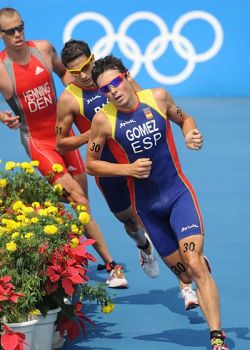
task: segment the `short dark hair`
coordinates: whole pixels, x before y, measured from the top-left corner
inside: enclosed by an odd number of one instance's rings
[[[105,71],[110,70],[117,70],[122,73],[123,73],[127,72],[127,68],[124,65],[121,60],[117,58],[112,55],[108,55],[95,61],[93,68],[91,72],[93,81],[94,81],[97,86],[97,80],[100,75]]]
[[[85,55],[87,58],[90,57],[91,53],[90,49],[87,43],[83,41],[71,39],[65,43],[63,48],[61,52],[61,60],[65,67],[67,67],[70,62],[75,59],[81,56],[81,55]]]
[[[0,8],[0,17],[4,15],[10,17],[14,16],[16,13],[21,19],[21,16],[17,10],[13,8],[6,7],[4,8]],[[0,23],[0,27],[1,29],[1,25]]]

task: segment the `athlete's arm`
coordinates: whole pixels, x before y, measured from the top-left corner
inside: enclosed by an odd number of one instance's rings
[[[68,72],[58,56],[55,48],[51,45],[51,54],[53,71],[58,75],[64,85],[67,86],[71,81],[72,83],[73,79],[72,75]]]
[[[184,137],[185,141],[187,147],[194,150],[198,150],[202,148],[203,140],[203,136],[197,128],[195,120],[178,106],[176,106],[172,98],[169,93],[167,93],[164,89],[158,88],[160,89],[153,89],[153,93],[157,103],[162,112],[167,115],[170,120],[180,126]]]
[[[6,70],[1,60],[0,61],[0,92],[3,97],[7,100],[11,98],[13,94],[13,90],[12,83]],[[0,121],[4,124],[11,129],[15,129],[19,128],[20,125],[19,116],[14,116],[12,112],[10,111],[1,111],[0,114]]]
[[[88,142],[89,138],[90,131],[79,135],[69,136],[72,126],[74,122],[74,116],[79,114],[78,107],[77,103],[73,97],[68,91],[64,91],[60,97],[57,106],[57,110],[56,133],[56,146],[59,153],[64,154],[69,151],[76,149]]]
[[[35,44],[41,53],[43,54],[46,61],[52,71],[55,72],[62,81],[65,86],[72,82],[73,78],[70,73],[68,73],[65,67],[58,56],[56,50],[50,42],[46,40],[38,40],[33,42],[35,43]]]
[[[103,148],[111,134],[111,126],[105,114],[101,111],[94,116],[91,126],[91,130],[90,139],[88,143],[86,166],[88,174],[98,176],[131,176],[139,178],[145,178],[149,176],[152,162],[147,158],[142,158],[138,160],[131,164],[121,164],[111,163],[104,161],[100,160],[100,158]]]

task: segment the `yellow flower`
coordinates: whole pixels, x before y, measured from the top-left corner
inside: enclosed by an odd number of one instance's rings
[[[5,188],[7,185],[7,179],[3,178],[4,179],[0,179],[0,187]]]
[[[11,252],[13,252],[17,250],[17,246],[15,242],[14,241],[10,241],[12,242],[6,243],[6,249]]]
[[[63,219],[60,217],[56,217],[55,219],[57,223],[62,224],[64,223]]]
[[[31,165],[27,162],[22,162],[21,165],[22,170],[23,169],[27,169],[31,167]]]
[[[35,160],[34,160],[30,162],[31,165],[37,167],[39,166],[39,161]]]
[[[54,225],[47,225],[44,227],[44,231],[46,234],[50,234],[52,235],[57,233],[58,232],[58,228]]]
[[[24,170],[26,171],[25,172],[28,174],[33,174],[35,172],[34,168],[28,168]]]
[[[30,317],[31,316],[39,316],[41,314],[39,310],[37,309],[35,309],[29,312]]]
[[[90,221],[90,215],[86,212],[80,212],[79,214],[79,218],[78,216],[80,222],[84,225],[87,225]]]
[[[32,217],[34,218],[31,218],[31,223],[35,224],[40,220],[36,217]]]
[[[58,212],[58,208],[54,206],[50,205],[52,206],[50,206],[47,208],[47,212],[50,214],[57,214]]]
[[[6,229],[0,226],[0,236],[2,236],[6,231]]]
[[[71,231],[76,234],[80,231],[79,230],[76,224],[72,224],[74,225],[71,225]]]
[[[16,167],[21,167],[21,163],[19,162],[17,162],[16,165]]]
[[[13,232],[11,236],[12,239],[18,238],[20,235],[20,233],[18,232]]]
[[[42,216],[47,216],[48,212],[47,214],[47,209],[39,209],[38,212],[39,215]]]
[[[34,235],[32,232],[29,232],[25,234],[25,238],[28,239],[32,238]]]
[[[0,163],[1,165],[2,161],[0,158]]]
[[[78,204],[76,208],[77,208],[77,211],[86,211],[87,208],[83,205],[82,204]]]
[[[8,219],[4,219],[3,217],[2,222],[2,224],[6,225],[6,231],[10,232],[12,230],[17,228],[21,226],[21,224],[13,220]]]
[[[17,215],[16,217],[17,221],[24,221],[26,219],[25,215]]]
[[[102,306],[101,311],[106,314],[111,313],[114,309],[115,305],[113,303],[109,303],[106,305]]]
[[[0,205],[4,204],[3,203],[3,200],[1,198],[0,200]]]
[[[12,207],[14,211],[16,211],[24,206],[23,202],[21,201],[16,201],[13,205]]]
[[[55,193],[59,194],[57,195],[62,195],[63,193],[63,186],[61,184],[58,184],[54,185],[53,189]]]
[[[7,161],[9,162],[6,162],[5,166],[5,170],[8,171],[9,171],[15,168],[15,162],[11,161]]]
[[[79,244],[79,239],[76,237],[74,237],[71,241],[71,248],[76,248]]]
[[[24,206],[21,208],[23,212],[27,214],[28,213],[34,212],[34,209],[31,207]]]
[[[48,201],[45,201],[44,204],[47,208],[48,207],[52,205],[52,203]]]
[[[63,171],[63,166],[60,164],[56,164],[58,163],[54,164],[53,163],[52,170],[56,173],[62,173]]]
[[[40,203],[38,202],[34,202],[30,205],[34,208],[39,208],[40,207]]]

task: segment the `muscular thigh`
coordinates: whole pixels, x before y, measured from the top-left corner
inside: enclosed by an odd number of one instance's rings
[[[205,235],[198,234],[200,235],[195,235],[186,237],[179,241],[179,245],[180,253],[184,261],[187,262],[203,254],[204,236]]]
[[[54,164],[58,164],[62,165],[63,169],[61,173],[62,174],[56,174],[51,178],[51,182],[54,182],[57,178],[63,174],[69,173],[68,172],[67,167],[62,156],[57,152],[54,146],[49,144],[45,144],[35,140],[31,140],[29,146],[29,151],[31,159],[39,161],[39,165],[38,168],[42,175],[44,176],[48,176],[53,174],[53,166]]]
[[[80,174],[86,173],[86,171],[84,163],[80,154],[79,150],[75,150],[65,153],[62,157],[63,159],[68,171],[73,177]]]
[[[110,209],[113,213],[118,213],[123,211],[129,208],[131,204],[130,201],[129,193],[127,185],[127,179],[124,177],[96,177],[96,181],[97,185],[102,193]]]
[[[198,207],[198,202],[194,194],[187,190],[187,191],[181,194],[173,204],[171,209],[170,220],[170,224],[175,234],[178,241],[182,240],[183,238],[195,235],[203,234],[204,232],[202,218],[200,212],[199,205]]]

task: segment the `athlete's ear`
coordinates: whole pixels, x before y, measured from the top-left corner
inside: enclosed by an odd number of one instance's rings
[[[125,76],[128,80],[129,81],[131,82],[132,80],[132,78],[130,73],[127,69],[125,72]]]
[[[95,57],[93,53],[92,56],[92,61],[95,62]]]

